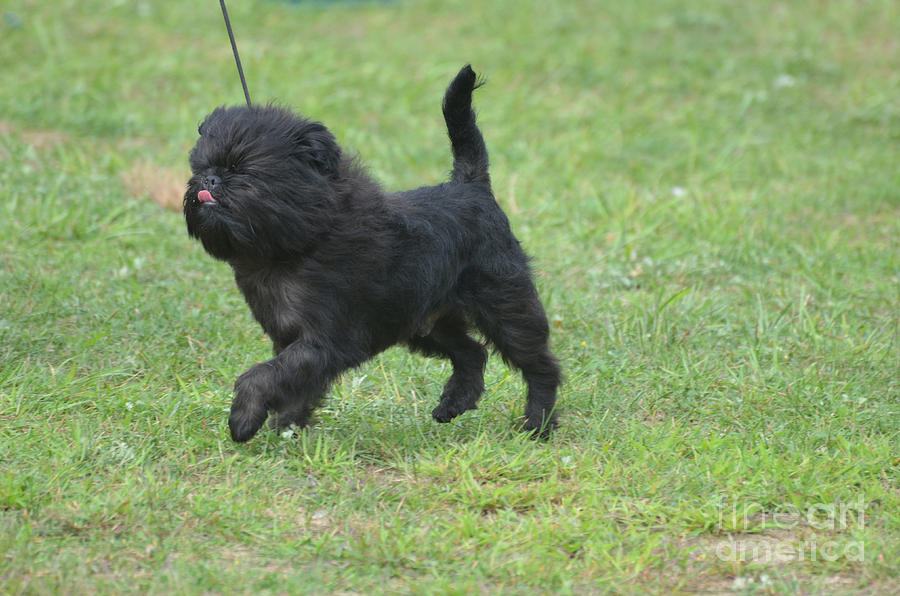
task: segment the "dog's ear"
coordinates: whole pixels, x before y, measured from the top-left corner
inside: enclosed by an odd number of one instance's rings
[[[334,137],[326,127],[318,122],[307,121],[295,127],[292,135],[295,148],[295,155],[302,161],[323,175],[330,176],[336,175],[341,157],[341,150]]]

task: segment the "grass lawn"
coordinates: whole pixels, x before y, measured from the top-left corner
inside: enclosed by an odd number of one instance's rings
[[[243,101],[217,2],[10,1],[0,22],[0,594],[648,593],[900,594],[900,214],[900,3],[890,0],[816,2],[687,0],[338,2],[232,1],[229,8],[254,100],[278,100],[326,123],[389,190],[434,183],[446,177],[451,161],[439,105],[445,85],[466,61],[489,81],[475,98],[491,157],[495,192],[534,263],[566,381],[561,391],[561,428],[547,445],[525,439],[513,430],[524,403],[521,378],[492,356],[480,408],[442,426],[429,418],[449,371],[447,363],[392,349],[336,382],[313,427],[294,437],[265,431],[246,446],[230,442],[226,422],[234,378],[272,351],[224,266],[187,237],[179,208],[198,122],[215,106]]]

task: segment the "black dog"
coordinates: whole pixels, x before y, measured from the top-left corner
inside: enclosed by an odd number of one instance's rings
[[[553,411],[561,372],[548,346],[548,323],[532,279],[527,259],[492,193],[488,171],[488,155],[470,103],[477,75],[466,65],[448,87],[442,106],[455,160],[449,183],[402,192],[384,193],[353,159],[342,153],[332,134],[322,125],[275,106],[216,108],[199,127],[200,138],[190,155],[192,175],[183,203],[188,232],[215,258],[228,262],[253,314],[274,343],[275,358],[253,366],[236,380],[229,424],[233,440],[243,442],[254,436],[271,410],[274,429],[306,424],[334,378],[398,342],[426,355],[450,358],[454,369],[432,417],[443,423],[474,407],[484,389],[485,347],[467,333],[472,324],[496,347],[507,363],[521,369],[528,388],[524,428],[545,438],[556,424]]]

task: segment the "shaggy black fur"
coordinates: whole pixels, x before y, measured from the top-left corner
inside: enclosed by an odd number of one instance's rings
[[[234,441],[249,441],[272,411],[272,427],[304,426],[336,376],[399,342],[420,353],[451,359],[453,370],[432,417],[444,423],[475,406],[484,389],[485,347],[467,333],[474,324],[510,365],[520,368],[528,387],[524,429],[545,437],[555,425],[554,406],[561,372],[548,346],[548,325],[525,255],[491,192],[487,152],[470,103],[477,75],[466,65],[449,85],[442,105],[455,160],[449,183],[397,193],[384,193],[353,159],[343,154],[331,133],[322,125],[275,106],[216,108],[199,127],[200,137],[190,155],[192,175],[183,203],[188,232],[214,257],[229,263],[253,314],[274,343],[275,358],[252,367],[236,380],[229,424]]]

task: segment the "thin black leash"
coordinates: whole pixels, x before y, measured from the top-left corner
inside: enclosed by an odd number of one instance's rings
[[[251,106],[251,101],[247,85],[238,52],[234,36],[228,15],[225,3],[225,0],[220,0],[220,4],[233,52],[248,107]]]

